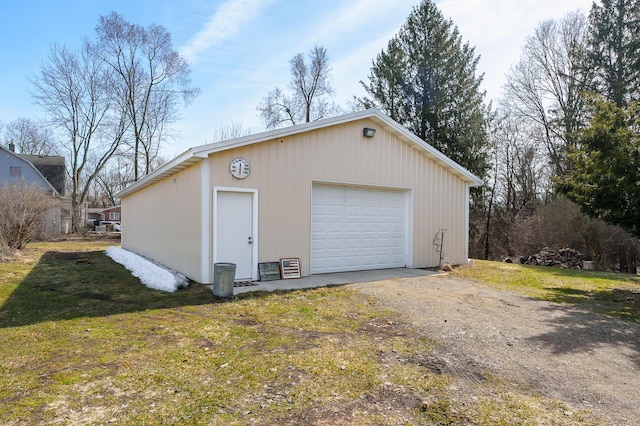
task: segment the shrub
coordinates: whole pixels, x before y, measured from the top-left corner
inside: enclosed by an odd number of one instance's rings
[[[588,217],[582,214],[578,205],[563,197],[557,197],[545,204],[538,206],[534,211],[512,217],[503,209],[496,208],[492,214],[490,225],[490,245],[489,260],[502,260],[507,257],[514,258],[536,254],[545,248],[556,250],[570,248],[581,252],[587,255],[587,259],[595,261],[599,269],[613,271],[635,273],[640,256],[640,242],[630,234],[619,227],[609,225],[600,220]],[[477,214],[471,217],[471,228],[480,231],[470,235],[470,253],[472,257],[483,258],[486,233],[481,232],[485,229],[486,217]]]
[[[23,183],[0,186],[0,246],[2,251],[23,249],[26,244],[40,231],[48,213],[56,206],[56,200],[36,185],[29,185]]]

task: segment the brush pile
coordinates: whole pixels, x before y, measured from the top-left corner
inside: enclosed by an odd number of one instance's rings
[[[570,248],[566,248],[555,250],[545,247],[539,253],[526,257],[524,256],[520,258],[520,263],[522,264],[557,267],[571,269],[583,269],[586,255],[576,250]]]

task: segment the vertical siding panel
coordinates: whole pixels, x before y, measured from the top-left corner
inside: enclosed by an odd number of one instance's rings
[[[420,258],[424,264],[425,267],[432,264],[429,254],[433,248],[430,240],[429,242],[430,234],[430,224],[433,219],[433,214],[430,207],[433,205],[433,198],[432,185],[429,184],[431,168],[431,162],[425,158],[421,175],[419,182],[417,183],[418,187],[422,189],[422,201],[420,206],[421,210],[421,235]]]
[[[419,173],[417,179],[416,186],[418,194],[416,194],[417,199],[416,202],[417,207],[416,209],[419,222],[418,230],[420,238],[419,244],[417,247],[414,264],[422,266],[426,266],[428,263],[426,256],[427,256],[426,237],[427,239],[427,226],[431,216],[428,209],[429,191],[429,186],[427,183],[430,165],[430,163],[423,155],[423,160],[425,165]]]
[[[432,196],[428,182],[430,167],[431,163],[428,161],[424,161],[423,167],[417,182],[416,188],[419,188],[420,196],[419,204],[420,218],[420,234],[421,239],[418,253],[420,258],[415,259],[417,263],[421,258],[425,265],[425,266],[429,264],[428,257],[428,232],[427,234],[428,225],[432,215],[429,209],[430,200]]]
[[[385,181],[390,181],[399,180],[399,170],[398,163],[396,160],[396,147],[403,144],[399,144],[394,136],[386,132],[382,132],[385,137],[385,151],[383,156],[386,160],[391,166],[384,167],[387,173],[385,177]]]
[[[432,226],[429,233],[433,237],[437,234],[438,229],[442,227],[441,220],[441,212],[443,208],[444,204],[446,200],[443,196],[443,184],[441,171],[441,167],[434,167],[433,174],[433,182],[434,198],[435,202],[438,206],[438,208],[433,208],[432,210],[434,214]],[[438,253],[434,252],[432,255],[432,263],[437,264]]]
[[[431,229],[433,228],[434,214],[432,206],[435,205],[435,196],[433,184],[433,171],[432,162],[428,162],[425,167],[426,169],[424,184],[425,200],[423,204],[423,211],[425,216],[423,226],[423,234],[425,239],[431,235]],[[431,254],[431,247],[429,246],[430,242],[424,240],[422,250],[424,259],[431,265],[433,264],[433,257]]]
[[[456,231],[455,227],[449,225],[453,222],[450,220],[453,218],[451,210],[451,200],[453,199],[454,189],[452,186],[451,175],[449,172],[443,169],[443,175],[446,191],[446,198],[444,198],[445,204],[444,202],[445,209],[443,212],[443,223],[446,218],[446,224],[443,228],[447,229],[444,240],[443,261],[446,262],[450,262],[451,254],[455,252],[455,248],[453,245]]]

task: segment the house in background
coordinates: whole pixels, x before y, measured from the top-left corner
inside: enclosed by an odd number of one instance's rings
[[[0,146],[0,183],[5,184],[15,184],[24,182],[28,185],[36,185],[42,188],[44,191],[56,196],[62,195],[57,190],[47,179],[34,164],[22,156],[16,153],[11,149],[14,145],[10,144],[8,149],[4,147]]]
[[[28,161],[36,167],[45,178],[56,190],[60,196],[64,196],[66,189],[66,171],[65,158],[61,156],[54,156],[32,155],[20,154],[20,157]]]
[[[115,230],[120,232],[121,212],[121,205],[104,208],[89,208],[85,209],[86,219],[87,226],[89,230],[95,230],[99,232],[103,232]],[[108,226],[100,228],[99,226],[103,226],[103,222],[113,222]]]
[[[257,280],[259,262],[276,262],[283,258],[298,258],[302,276],[332,272],[405,267],[414,268],[438,266],[441,255],[434,246],[434,238],[440,230],[446,229],[443,246],[444,258],[452,264],[465,264],[468,256],[469,191],[471,186],[481,185],[482,181],[377,109],[363,111],[192,148],[119,193],[124,217],[122,247],[157,261],[201,283],[213,283],[215,262],[236,263],[236,280]]]
[[[114,206],[105,208],[88,208],[85,210],[86,212],[87,221],[101,222],[104,221],[121,222],[121,205]]]
[[[121,206],[119,205],[103,209],[102,214],[102,220],[106,221],[117,222],[121,222]]]
[[[8,148],[0,146],[0,185],[12,184],[24,182],[28,185],[36,185],[58,200],[57,207],[53,209],[46,221],[44,231],[49,234],[69,233],[71,229],[71,205],[69,197],[64,197],[65,189],[65,180],[66,174],[64,157],[56,156],[44,156],[22,155],[15,152],[15,146],[11,142]]]
[[[102,213],[105,208],[87,208],[84,210],[86,218],[85,222],[92,227],[96,226],[100,222],[104,220]]]

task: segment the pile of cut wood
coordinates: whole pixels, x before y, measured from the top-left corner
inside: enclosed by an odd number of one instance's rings
[[[520,258],[520,263],[524,264],[565,268],[574,269],[584,269],[584,262],[586,258],[585,254],[570,248],[566,248],[555,250],[548,248],[543,248],[539,253],[526,257],[524,256]]]

